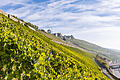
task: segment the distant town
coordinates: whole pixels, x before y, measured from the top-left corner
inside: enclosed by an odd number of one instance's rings
[[[74,38],[73,35],[63,35],[60,33],[51,33],[53,32],[49,29],[48,28],[47,33],[52,34],[57,37],[61,38],[62,40],[66,41],[66,39],[73,39]]]

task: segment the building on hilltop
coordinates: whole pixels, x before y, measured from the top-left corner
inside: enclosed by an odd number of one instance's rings
[[[71,36],[65,36],[69,39],[73,39],[74,38],[73,35],[69,35]]]
[[[73,35],[67,36],[66,35],[62,36],[62,38],[63,40],[72,39],[74,38]]]
[[[62,34],[60,33],[53,33],[53,35],[57,37],[62,38]]]
[[[48,28],[47,33],[48,33],[60,38],[65,41],[68,39],[73,39],[74,38],[73,35],[68,36],[64,35],[63,37],[61,33],[51,33],[53,32],[49,29]]]

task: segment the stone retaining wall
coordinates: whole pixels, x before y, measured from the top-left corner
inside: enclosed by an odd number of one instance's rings
[[[0,13],[11,19],[16,22],[18,22],[23,25],[24,25],[26,24],[22,21],[17,19],[13,16],[4,12],[1,10],[0,9]]]

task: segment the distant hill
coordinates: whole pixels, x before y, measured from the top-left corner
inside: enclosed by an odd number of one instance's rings
[[[110,49],[118,53],[119,56],[120,54],[120,50],[114,49]]]
[[[119,57],[120,51],[118,50],[116,50],[104,48],[92,43],[90,43],[86,41],[73,38],[74,39],[67,39],[67,41],[68,41],[75,45],[88,51],[91,52],[102,55],[112,60],[113,61],[119,60],[120,62],[120,55]]]

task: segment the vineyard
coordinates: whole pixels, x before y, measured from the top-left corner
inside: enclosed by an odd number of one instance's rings
[[[93,60],[93,55],[89,53],[82,51],[78,49],[66,46],[61,45],[54,42],[47,37],[37,32],[30,29],[30,28],[12,20],[5,16],[1,14],[0,15],[0,79],[4,80],[109,80],[101,71],[99,67],[97,66]]]

